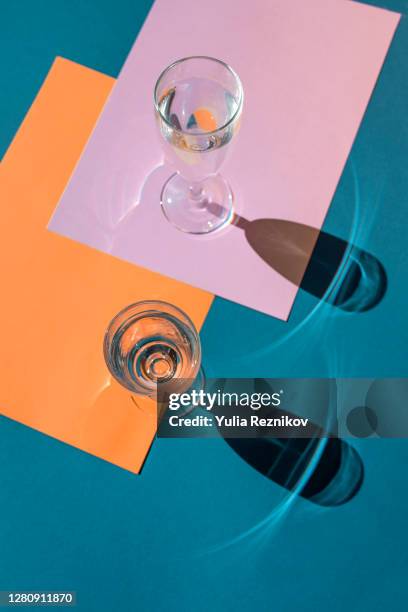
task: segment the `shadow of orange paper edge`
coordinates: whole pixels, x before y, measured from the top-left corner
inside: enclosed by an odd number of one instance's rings
[[[147,399],[133,398],[110,377],[103,360],[102,342],[106,326],[114,314],[127,304],[143,299],[162,299],[177,305],[186,311],[200,329],[214,297],[203,291],[135,266],[47,231],[46,226],[71,174],[114,83],[114,79],[64,59],[57,58],[31,108],[0,165],[0,194],[2,205],[2,237],[0,243],[2,287],[2,340],[0,344],[0,404],[3,415],[135,473],[140,472],[156,431],[155,404]]]

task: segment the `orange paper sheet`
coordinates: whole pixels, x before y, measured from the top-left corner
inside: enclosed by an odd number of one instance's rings
[[[2,335],[0,346],[0,410],[4,415],[135,473],[140,471],[155,434],[156,416],[153,402],[132,396],[110,377],[103,359],[102,344],[105,328],[114,314],[129,303],[144,299],[162,299],[177,305],[188,313],[198,328],[202,325],[214,297],[205,292],[137,267],[47,231],[46,225],[61,195],[114,83],[114,79],[64,59],[57,57],[44,84],[0,166],[0,194],[2,205],[2,239],[0,243],[2,291],[1,309]]]

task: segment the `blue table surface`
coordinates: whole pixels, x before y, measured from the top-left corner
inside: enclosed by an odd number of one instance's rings
[[[344,506],[324,510],[300,498],[289,505],[281,489],[248,466],[221,440],[156,440],[142,475],[138,477],[2,417],[0,421],[0,489],[2,502],[0,516],[0,590],[76,590],[79,611],[239,610],[317,611],[406,610],[406,582],[408,562],[408,538],[405,532],[408,503],[407,481],[408,443],[404,440],[352,440],[365,465],[365,482],[359,494]],[[363,313],[346,313],[300,290],[288,324],[217,298],[201,333],[207,374],[230,376],[407,376],[408,251],[406,245],[408,182],[408,21],[403,17],[331,206],[324,230],[347,239],[353,231],[353,243],[377,256],[388,274],[388,291],[378,307]],[[0,154],[4,154],[57,54],[116,77],[152,3],[145,0],[22,0],[1,5],[2,85],[0,135]],[[407,14],[408,0],[391,0],[380,5]]]

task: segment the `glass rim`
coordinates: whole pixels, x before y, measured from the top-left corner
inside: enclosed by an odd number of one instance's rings
[[[129,304],[116,313],[112,318],[106,328],[105,333],[105,338],[119,318],[132,309],[136,307],[146,307],[145,310],[141,310],[141,312],[160,312],[160,308],[149,308],[149,306],[155,305],[169,307],[186,318],[187,321],[197,337],[199,337],[199,333],[194,323],[188,314],[179,307],[167,301],[158,299],[149,299],[147,300],[142,300]]]
[[[204,136],[214,134],[223,130],[233,123],[239,115],[242,107],[244,95],[242,83],[239,76],[231,66],[225,62],[214,57],[202,55],[184,57],[173,62],[162,71],[157,79],[154,89],[154,106],[161,119],[174,131],[187,136]],[[204,60],[208,60],[220,64],[233,76],[238,85],[239,93],[239,99],[237,108],[233,114],[226,123],[214,130],[197,132],[193,131],[186,131],[176,127],[164,116],[160,110],[157,98],[158,87],[160,82],[166,73],[179,64],[193,59]]]

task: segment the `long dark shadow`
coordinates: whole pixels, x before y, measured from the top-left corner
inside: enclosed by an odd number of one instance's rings
[[[246,239],[255,252],[272,268],[305,291],[338,307],[351,312],[361,312],[369,310],[378,304],[384,296],[387,288],[387,277],[384,267],[376,257],[338,237],[304,224],[278,219],[259,219],[250,221],[236,214],[232,222],[236,227],[244,231]]]
[[[352,499],[361,488],[364,478],[364,468],[362,460],[357,451],[345,441],[334,436],[327,436],[319,425],[309,422],[306,438],[284,437],[270,437],[248,438],[227,437],[225,429],[218,428],[228,445],[252,467],[272,481],[290,491],[297,491],[299,495],[318,505],[330,507],[341,505]],[[257,392],[273,391],[265,379],[255,379],[255,388]],[[321,452],[319,459],[303,485],[299,487],[302,478],[307,472],[316,452]],[[287,411],[275,409],[276,416],[286,415],[290,418],[297,416]],[[223,388],[223,380],[219,379],[219,386]],[[323,450],[317,448],[322,443]]]
[[[296,490],[298,483],[308,467],[320,441],[319,439],[282,438],[224,438],[229,446],[244,460],[255,469],[272,481],[290,491]],[[299,492],[300,496],[316,504],[329,507],[341,505],[352,499],[360,490],[364,477],[364,470],[361,458],[355,449],[344,441],[337,438],[332,437],[327,439],[321,456],[312,474],[304,486]]]

